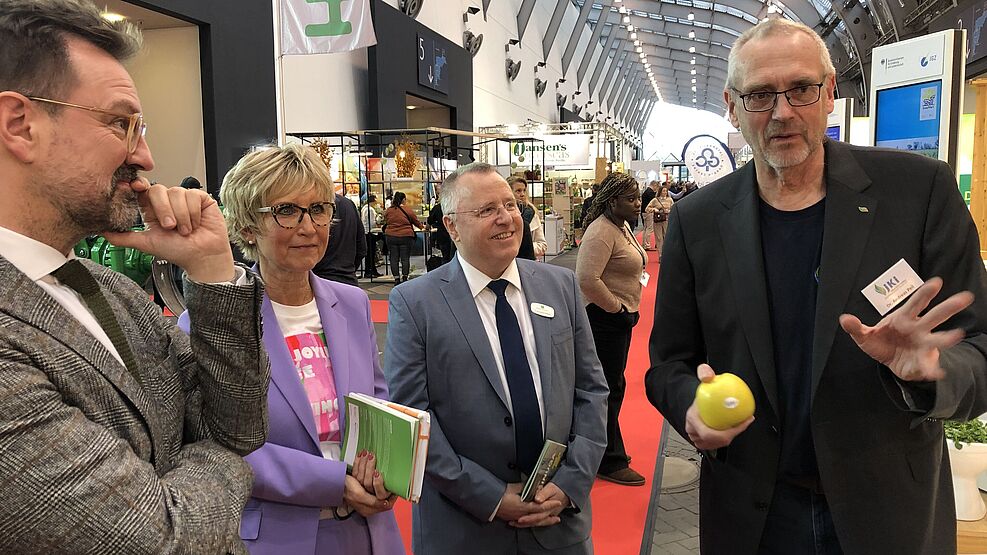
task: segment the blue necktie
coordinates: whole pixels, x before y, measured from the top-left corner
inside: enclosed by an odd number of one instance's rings
[[[501,279],[489,283],[487,287],[497,295],[495,310],[498,333],[513,411],[517,462],[518,468],[526,473],[530,473],[535,466],[543,445],[543,438],[540,411],[533,381],[531,369],[527,358],[517,317],[505,295],[509,281]]]

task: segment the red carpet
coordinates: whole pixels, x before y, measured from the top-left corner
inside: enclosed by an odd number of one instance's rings
[[[657,252],[649,252],[649,272],[652,278],[644,291],[640,310],[641,318],[634,330],[626,373],[627,388],[620,419],[625,446],[632,459],[631,466],[647,478],[649,483],[641,487],[628,487],[597,480],[591,494],[593,509],[593,540],[596,555],[626,555],[639,553],[645,523],[662,424],[662,418],[647,400],[644,390],[644,375],[649,365],[648,342],[652,326],[658,268]],[[411,509],[409,503],[399,499],[394,511],[406,546],[411,554]],[[387,301],[371,301],[371,310],[374,321],[380,323],[387,322]]]

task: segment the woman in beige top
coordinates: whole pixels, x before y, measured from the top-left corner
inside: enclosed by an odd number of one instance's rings
[[[604,179],[583,221],[585,232],[578,251],[576,273],[581,291],[587,302],[586,309],[598,354],[610,389],[607,419],[607,446],[598,473],[600,478],[623,485],[644,485],[644,477],[629,467],[629,460],[623,444],[618,419],[626,385],[624,377],[632,331],[638,320],[644,270],[647,264],[647,255],[630,229],[629,222],[634,222],[640,213],[641,195],[636,180],[628,175],[614,172]]]
[[[654,236],[654,248],[646,250],[657,250],[659,258],[661,252],[668,223],[668,216],[674,202],[670,196],[667,186],[662,186],[659,190],[656,196],[648,205],[645,210],[648,217],[653,218]]]

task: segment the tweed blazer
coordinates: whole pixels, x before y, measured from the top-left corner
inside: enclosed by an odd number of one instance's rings
[[[46,291],[0,256],[0,542],[0,553],[96,553],[105,554],[246,552],[237,534],[241,511],[251,490],[252,474],[241,457],[264,443],[267,424],[266,399],[270,368],[262,346],[259,312],[262,289],[260,281],[248,276],[248,285],[186,285],[187,302],[195,315],[190,338],[170,322],[131,279],[84,260],[113,309],[137,360],[138,380]]]

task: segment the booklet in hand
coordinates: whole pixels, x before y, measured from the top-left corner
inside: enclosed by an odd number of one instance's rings
[[[522,502],[532,502],[539,489],[547,484],[552,478],[562,462],[567,446],[551,440],[546,440],[538,460],[521,493]]]
[[[371,451],[375,457],[376,469],[381,473],[387,490],[414,503],[419,501],[422,488],[430,431],[430,416],[428,412],[358,393],[344,395],[347,419],[342,448],[342,458],[351,469],[358,453],[363,450]]]

